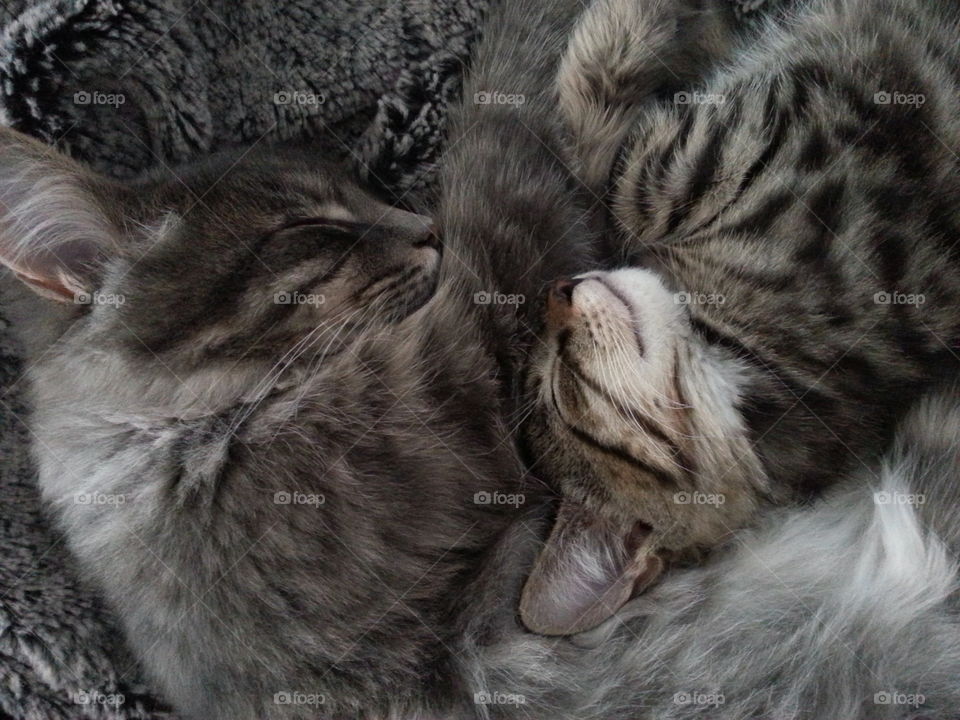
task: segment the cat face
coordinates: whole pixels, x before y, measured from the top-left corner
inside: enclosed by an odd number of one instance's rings
[[[126,352],[158,357],[171,366],[199,366],[213,359],[272,359],[285,354],[309,360],[338,354],[364,329],[399,322],[428,302],[436,287],[442,249],[428,218],[387,206],[344,179],[345,171],[308,157],[277,149],[240,158],[214,160],[184,173],[157,175],[128,186],[100,178],[30,139],[9,130],[0,130],[0,259],[42,295],[74,306],[77,317]]]
[[[540,392],[548,394],[550,414],[557,429],[570,435],[590,463],[608,464],[613,457],[619,478],[631,477],[623,486],[623,493],[640,492],[644,486],[679,488],[688,484],[695,460],[688,456],[692,416],[679,374],[691,332],[683,308],[652,272],[629,269],[608,273],[592,273],[558,283],[548,295],[547,323],[550,333]]]
[[[720,355],[694,334],[686,307],[655,273],[641,268],[591,273],[556,283],[549,293],[546,314],[546,336],[528,376],[536,397],[536,412],[526,435],[540,471],[558,484],[564,498],[554,530],[526,586],[521,612],[530,629],[551,634],[569,634],[595,626],[659,575],[667,558],[684,557],[720,542],[754,508],[754,493],[741,491],[745,475],[760,471],[739,411],[737,365]]]

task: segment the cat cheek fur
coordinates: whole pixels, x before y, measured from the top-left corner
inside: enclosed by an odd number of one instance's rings
[[[736,361],[715,354],[690,329],[685,304],[650,271],[633,269],[583,275],[575,285],[557,283],[548,300],[548,327],[556,342],[545,344],[536,364],[544,412],[551,416],[548,432],[562,438],[558,445],[540,445],[539,466],[562,487],[564,497],[589,509],[595,521],[574,525],[582,528],[576,542],[569,541],[570,531],[555,530],[527,587],[521,611],[528,629],[547,634],[569,634],[603,623],[631,595],[623,578],[634,578],[637,592],[660,576],[664,556],[687,560],[718,544],[755,512],[764,476],[737,408],[742,378]],[[620,572],[598,573],[596,567],[613,567],[587,550],[604,548],[638,520],[650,529],[646,549]],[[596,588],[603,600],[590,604],[578,588]],[[613,533],[598,528],[611,523],[623,531]]]

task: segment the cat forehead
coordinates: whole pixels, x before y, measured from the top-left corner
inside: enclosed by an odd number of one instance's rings
[[[225,235],[250,238],[276,229],[287,221],[311,217],[344,222],[355,222],[371,213],[376,200],[367,198],[359,188],[344,188],[350,182],[343,176],[339,185],[317,174],[291,171],[238,171],[234,169],[221,178],[166,178],[144,185],[139,193],[140,207],[129,214],[117,213],[133,226],[145,229],[147,237],[156,240],[172,237],[175,232],[214,237]]]
[[[282,151],[270,156],[264,151],[256,151],[246,155],[217,157],[182,170],[162,168],[146,178],[140,189],[146,204],[174,208],[182,215],[192,214],[195,209],[216,212],[245,211],[252,215],[264,211],[273,211],[295,205],[308,205],[335,215],[344,215],[345,208],[365,200],[365,195],[353,181],[345,168],[316,159],[300,157]]]

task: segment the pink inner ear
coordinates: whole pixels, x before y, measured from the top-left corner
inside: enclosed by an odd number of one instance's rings
[[[68,291],[65,285],[61,283],[55,283],[44,278],[36,277],[32,277],[24,273],[17,272],[16,275],[20,280],[34,289],[37,293],[49,298],[63,302],[73,301],[74,295]]]
[[[97,249],[93,242],[75,240],[62,243],[54,249],[44,248],[32,253],[28,250],[9,258],[0,245],[0,260],[14,271],[18,278],[42,295],[63,302],[73,302],[77,294],[89,291],[91,286],[85,279],[96,261]]]
[[[76,293],[91,290],[98,253],[115,249],[116,231],[101,203],[117,201],[121,188],[101,179],[72,160],[40,142],[10,129],[0,127],[0,262],[10,268],[31,287],[44,295],[63,301],[72,301]]]
[[[639,591],[659,575],[662,570],[662,560],[647,551],[642,541],[649,535],[649,529],[639,526],[630,527],[599,516],[581,505],[564,500],[550,535],[524,587],[520,609],[521,619],[531,631],[547,635],[571,635],[588,630],[607,620]]]

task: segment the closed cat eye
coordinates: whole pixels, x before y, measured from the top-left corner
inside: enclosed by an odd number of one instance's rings
[[[287,222],[275,232],[304,227],[314,227],[320,230],[331,230],[335,232],[355,234],[361,233],[366,226],[364,224],[351,221],[321,217],[310,217],[297,219]]]

